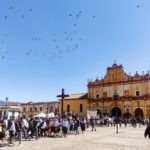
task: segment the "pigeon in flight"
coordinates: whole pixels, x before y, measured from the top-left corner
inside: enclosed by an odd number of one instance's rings
[[[24,15],[22,15],[21,18],[24,18]]]
[[[7,20],[8,16],[4,16],[4,19]]]
[[[13,7],[10,7],[9,10],[12,11],[13,9]]]

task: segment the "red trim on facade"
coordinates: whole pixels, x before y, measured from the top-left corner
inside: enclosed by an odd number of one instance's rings
[[[114,85],[123,84],[133,84],[139,82],[143,82],[150,81],[150,78],[146,78],[144,79],[132,80],[124,81],[109,83],[96,83],[98,84],[94,83],[90,83],[86,86],[88,86],[88,88],[93,87],[101,86],[101,87]]]
[[[149,100],[150,100],[150,96],[140,96],[136,97],[132,96],[129,96],[125,97],[127,96],[123,96],[119,98],[120,99],[116,101],[127,101],[141,100],[146,100],[144,101]],[[96,99],[89,99],[89,102],[103,102],[101,103],[106,102],[114,101],[116,100],[114,100],[110,97],[106,98]]]

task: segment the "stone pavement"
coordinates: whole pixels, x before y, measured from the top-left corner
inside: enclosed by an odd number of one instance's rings
[[[18,142],[14,145],[16,146],[11,147],[5,146],[7,147],[1,147],[0,150],[150,150],[150,141],[147,137],[147,139],[144,138],[144,131],[146,127],[142,126],[141,128],[137,127],[138,128],[129,127],[125,128],[123,125],[123,127],[119,128],[119,132],[120,133],[116,134],[116,128],[114,127],[98,127],[96,133],[95,131],[91,131],[91,128],[87,130],[84,134],[76,135],[70,135],[66,137],[68,138],[41,138],[38,140],[27,141],[23,141],[23,146],[21,147],[18,146]]]

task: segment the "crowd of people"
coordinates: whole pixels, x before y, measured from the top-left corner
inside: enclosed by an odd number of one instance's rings
[[[74,134],[79,135],[80,131],[83,134],[86,129],[87,128],[91,127],[91,131],[96,131],[96,127],[100,127],[107,126],[107,127],[112,126],[116,126],[116,124],[120,126],[120,127],[124,124],[125,128],[129,123],[132,127],[136,128],[138,122],[141,126],[142,125],[150,126],[150,120],[148,119],[137,119],[135,118],[129,119],[118,117],[117,119],[116,117],[100,116],[90,118],[80,118],[76,116],[52,117],[54,118],[26,118],[25,116],[21,118],[20,119],[11,117],[8,119],[5,117],[0,117],[0,139],[3,143],[6,138],[8,142],[8,144],[14,144],[15,141],[18,141],[20,145],[21,144],[22,139],[29,140],[29,141],[34,138],[37,140],[41,137],[59,137],[57,136],[65,137],[70,134]]]

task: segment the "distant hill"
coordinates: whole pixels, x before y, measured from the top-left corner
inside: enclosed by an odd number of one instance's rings
[[[0,100],[0,108],[3,104],[7,103],[5,102]]]

